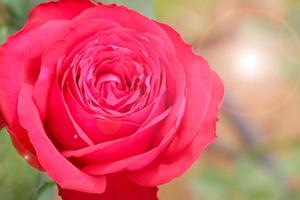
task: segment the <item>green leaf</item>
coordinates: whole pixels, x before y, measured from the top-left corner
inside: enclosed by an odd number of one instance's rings
[[[50,179],[46,174],[40,173],[39,176],[38,181],[37,181],[35,190],[30,199],[31,200],[53,200],[56,192],[56,184],[52,181]]]
[[[55,196],[56,192],[56,186],[54,182],[49,182],[45,183],[43,187],[41,187],[38,193],[37,199],[35,200],[53,200]]]

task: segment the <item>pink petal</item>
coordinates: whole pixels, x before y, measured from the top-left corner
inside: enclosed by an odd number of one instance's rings
[[[30,149],[25,148],[23,144],[17,139],[14,137],[16,137],[14,133],[8,130],[8,131],[10,134],[12,142],[14,146],[17,151],[29,164],[35,168],[43,171],[43,169],[38,160],[35,154],[35,151]],[[33,150],[33,147],[32,148]]]
[[[15,107],[19,90],[23,82],[34,82],[38,75],[40,67],[40,57],[44,50],[56,40],[65,29],[66,25],[66,21],[53,21],[39,27],[30,31],[22,31],[9,39],[7,43],[0,47],[0,104],[3,116],[7,122],[8,126],[12,125],[15,112]]]
[[[67,19],[67,20],[72,19],[78,15],[83,11],[91,7],[95,6],[96,5],[89,0],[60,0],[58,1],[51,1],[46,3],[42,3],[38,5],[32,9],[29,15],[29,18],[25,25],[26,26],[37,26],[46,22],[50,20]]]
[[[98,18],[103,19],[110,20],[120,24],[124,27],[135,30],[142,33],[147,32],[156,35],[160,36],[166,45],[171,45],[171,42],[167,34],[152,20],[148,18],[133,10],[130,10],[124,6],[116,6],[115,4],[111,5],[106,5],[99,3],[94,7],[89,9],[79,15],[76,19],[83,19],[87,20],[98,19]],[[174,51],[171,48],[170,51]]]
[[[220,80],[217,75],[213,72],[212,77],[214,80],[214,88],[212,92],[213,99],[210,103],[209,108],[207,112],[207,116],[204,121],[201,125],[201,128],[197,131],[197,135],[193,139],[191,143],[179,153],[175,154],[169,154],[165,153],[161,154],[159,158],[145,168],[138,171],[128,173],[128,179],[136,183],[141,184],[147,186],[151,186],[158,185],[166,183],[175,178],[181,175],[192,166],[192,164],[196,161],[207,145],[214,141],[216,137],[216,130],[217,114],[220,108],[220,102],[223,97],[223,86]]]
[[[64,28],[63,26],[59,27],[58,26],[65,23],[64,19],[72,19],[86,9],[95,5],[91,1],[87,0],[79,1],[64,0],[57,2],[44,3],[37,6],[31,11],[30,16],[27,22],[21,30],[15,34],[10,36],[4,44],[0,48],[0,97],[1,95],[0,104],[4,118],[9,126],[11,125],[15,113],[14,106],[16,104],[17,94],[23,81],[23,76],[22,72],[27,70],[20,70],[20,67],[26,66],[29,61],[32,67],[33,65],[33,58],[36,63],[34,68],[31,67],[31,73],[36,75],[33,71],[38,71],[39,65],[39,57],[46,48],[53,43],[56,38],[56,35],[59,35]],[[37,27],[54,19],[60,19],[63,20],[59,22],[55,21],[41,27]]]
[[[149,150],[143,153],[137,154],[130,157],[113,162],[107,163],[99,163],[94,165],[90,165],[82,169],[88,174],[99,175],[106,173],[110,173],[127,170],[132,171],[140,169],[146,166],[158,157],[165,149],[172,139],[176,133],[177,128],[176,123],[176,119],[168,118],[162,122],[163,124],[159,130],[164,133],[164,137],[158,145],[153,147]],[[157,133],[157,131],[149,130],[149,132],[146,128],[146,133],[150,134],[152,133],[151,137],[153,137],[153,133]],[[149,139],[144,136],[143,138],[139,139],[135,139],[136,141],[151,140],[151,138]],[[178,110],[175,110],[175,113],[178,113]],[[133,146],[135,145],[130,145]]]
[[[103,194],[99,195],[95,195],[87,193],[81,193],[76,191],[66,190],[59,188],[59,192],[63,199],[64,200],[158,200],[157,193],[158,190],[157,187],[145,187],[138,185],[135,184],[126,180],[123,176],[118,174],[119,175],[111,175],[107,177],[107,188],[105,192]]]
[[[0,109],[6,125],[10,133],[15,141],[16,147],[19,152],[24,152],[25,148],[27,153],[34,154],[34,150],[24,129],[20,126],[16,116],[16,108],[18,95],[22,84],[25,82],[34,82],[38,75],[40,66],[40,57],[42,53],[48,46],[52,44],[55,39],[65,30],[66,25],[66,21],[52,21],[37,28],[29,31],[25,29],[10,37],[6,43],[0,47]]]
[[[47,112],[46,123],[45,127],[46,127],[48,135],[49,135],[57,147],[64,150],[71,149],[79,149],[88,146],[88,145],[84,140],[80,138],[75,129],[68,115],[61,93],[60,89],[57,83],[58,82],[54,82],[52,86],[48,100]]]
[[[84,29],[81,25],[85,22],[79,21],[73,21],[69,30],[65,36],[64,39],[54,45],[55,48],[51,47],[45,54],[52,59],[49,61],[43,59],[43,68],[52,70],[53,71],[58,71],[56,79],[52,82],[49,74],[46,79],[41,78],[41,81],[35,85],[35,93],[40,94],[37,91],[43,91],[43,88],[48,88],[50,82],[52,85],[50,95],[47,99],[49,103],[47,108],[43,102],[41,107],[47,109],[47,127],[51,130],[50,132],[53,137],[54,141],[66,150],[67,149],[76,149],[84,147],[84,144],[88,142],[89,144],[93,143],[89,140],[87,140],[87,136],[82,129],[79,136],[77,133],[74,126],[80,131],[78,124],[75,124],[73,119],[70,118],[70,113],[65,104],[65,100],[62,93],[61,95],[62,86],[58,85],[62,76],[64,75],[64,67],[68,67],[67,58],[66,58],[63,63],[58,62],[67,51],[70,55],[69,51],[82,42],[90,36],[101,30],[106,30],[117,26],[116,23],[105,20],[98,19],[89,23],[85,23]],[[58,61],[57,65],[51,61]],[[42,100],[38,98],[34,99],[38,101]],[[60,54],[56,54],[59,50]],[[41,95],[34,95],[37,97]],[[71,61],[72,55],[70,59]]]
[[[80,191],[82,192],[99,193],[104,192],[106,185],[106,181],[104,177],[98,176],[91,176],[86,174],[82,172],[60,154],[47,136],[45,132],[37,109],[33,101],[32,96],[33,89],[30,85],[26,84],[22,88],[19,96],[18,105],[18,112],[21,125],[27,130],[31,142],[35,148],[38,159],[42,166],[46,171],[62,188]]]
[[[165,152],[161,154],[157,160],[145,168],[138,171],[129,173],[130,180],[140,184],[151,186],[165,183],[182,174],[195,162],[204,148],[215,139],[215,123],[217,119],[219,108],[223,98],[224,90],[223,86],[219,78],[208,66],[204,59],[198,56],[193,53],[190,46],[184,43],[180,37],[173,29],[161,24],[162,28],[164,28],[172,40],[175,47],[178,52],[179,59],[183,64],[186,76],[187,86],[187,101],[185,110],[185,114],[181,122],[180,128],[171,144]]]

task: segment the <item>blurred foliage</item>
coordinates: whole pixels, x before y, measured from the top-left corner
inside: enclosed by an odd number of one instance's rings
[[[52,182],[49,182],[49,179],[44,175],[28,165],[24,159],[18,155],[12,144],[9,136],[3,128],[0,134],[0,185],[0,199],[7,200],[51,200],[54,198],[54,194],[55,188]]]
[[[23,24],[27,18],[28,11],[35,5],[40,2],[43,2],[40,0],[0,0],[0,5],[2,5],[2,9],[0,10],[6,10],[6,15],[9,15],[7,23],[7,25],[18,28],[20,28]]]
[[[296,144],[290,151],[288,155],[278,160],[279,166],[278,166],[284,176],[274,173],[270,166],[266,165],[259,161],[253,153],[246,151],[240,155],[237,159],[231,160],[233,159],[228,157],[225,159],[229,159],[230,166],[225,165],[224,163],[219,165],[214,162],[210,163],[210,159],[206,160],[206,164],[202,161],[203,166],[201,172],[196,176],[191,178],[191,190],[195,197],[194,200],[300,200],[300,144]],[[288,186],[284,186],[287,182]]]
[[[204,170],[199,176],[198,181],[195,185],[196,189],[205,199],[214,200],[279,200],[282,194],[280,193],[281,189],[281,184],[279,184],[275,178],[269,174],[254,160],[250,159],[244,158],[240,159],[235,162],[233,167],[232,174],[225,174],[219,169],[212,166]]]
[[[154,8],[153,3],[154,5],[154,0],[98,0],[99,2],[110,3],[114,3],[118,5],[125,5],[130,8],[134,10],[138,11],[149,17],[154,17]]]
[[[300,144],[296,144],[292,152],[284,159],[286,160],[283,161],[286,172],[292,177],[300,177]],[[300,189],[300,184],[299,187]]]
[[[290,180],[289,184],[289,188],[292,200],[299,200],[300,198],[300,153],[300,143],[296,145],[295,146],[289,155],[286,156],[282,163],[283,163],[283,167],[288,179]]]

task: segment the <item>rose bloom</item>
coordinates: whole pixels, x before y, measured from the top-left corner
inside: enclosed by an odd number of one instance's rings
[[[123,6],[105,5],[85,0],[63,0],[40,4],[32,10],[24,27],[14,35],[10,36],[0,48],[0,106],[3,120],[17,150],[33,166],[44,171],[57,183],[60,193],[64,200],[157,200],[157,186],[168,182],[184,173],[197,159],[205,147],[216,138],[216,121],[224,91],[223,86],[219,78],[202,57],[196,55],[190,46],[184,42],[178,33],[168,26],[152,20]]]

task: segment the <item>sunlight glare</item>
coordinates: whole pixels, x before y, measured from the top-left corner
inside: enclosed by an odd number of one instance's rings
[[[239,76],[239,77],[248,79],[252,80],[254,79],[258,79],[262,78],[265,73],[266,69],[266,67],[265,58],[260,50],[256,48],[251,48],[247,49],[241,49],[237,54],[235,60],[235,71]]]

